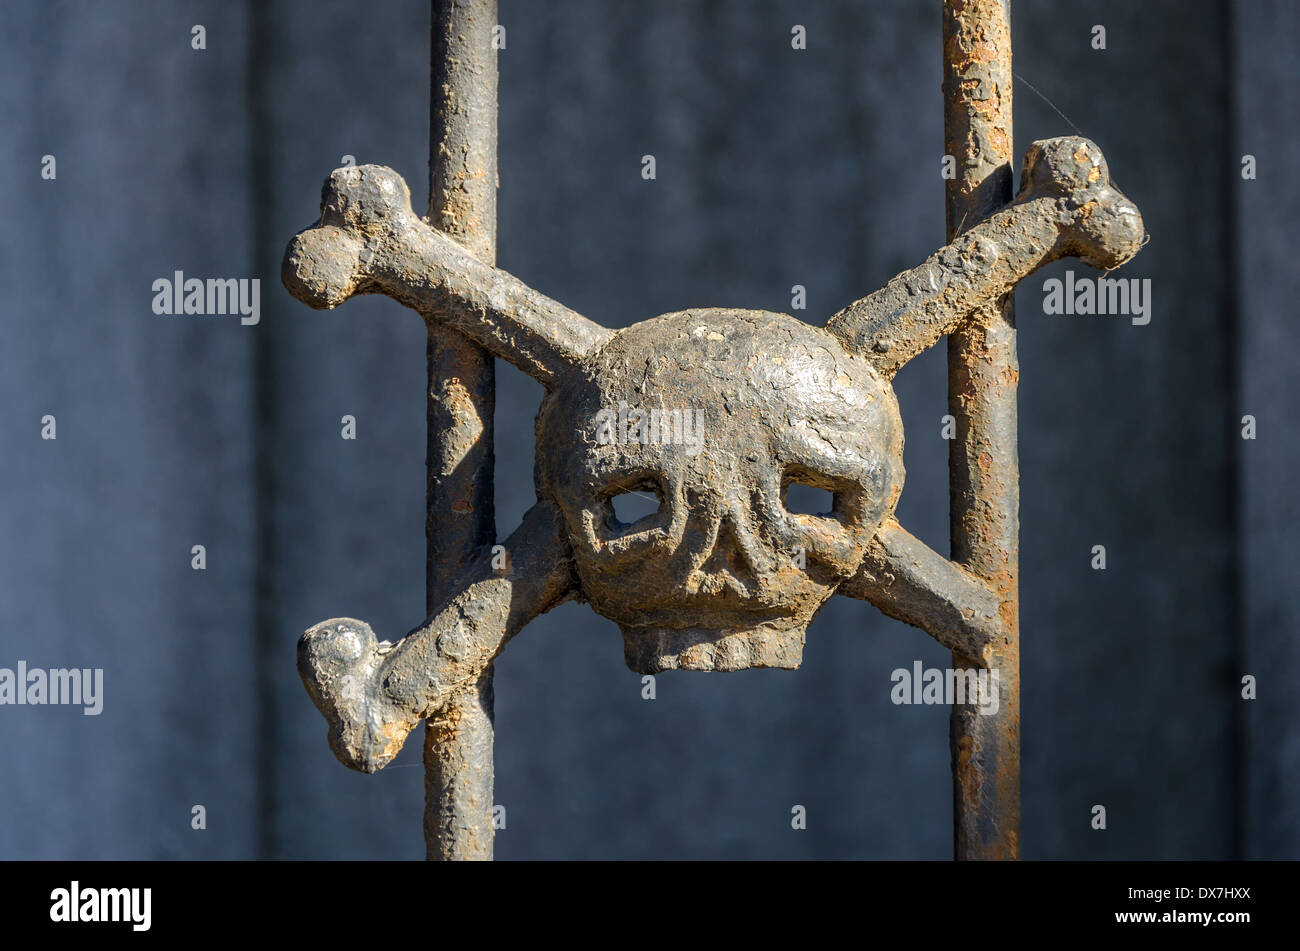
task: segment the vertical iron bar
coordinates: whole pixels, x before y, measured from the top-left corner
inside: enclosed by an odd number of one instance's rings
[[[498,0],[432,0],[429,223],[453,237],[486,263],[496,264],[497,128],[497,64],[492,42]],[[431,326],[428,342],[427,568],[426,573],[427,609],[431,614],[453,592],[450,586],[476,551],[494,542],[493,465],[494,364],[491,355],[458,334]],[[493,671],[490,666],[477,683],[463,691],[427,723],[424,756],[426,772],[425,836],[429,860],[491,860],[493,853]]]
[[[949,411],[956,419],[956,437],[950,448],[950,518],[952,558],[993,584],[1000,596],[1009,636],[994,648],[990,666],[999,672],[1001,692],[998,713],[982,716],[974,705],[953,705],[950,734],[954,788],[954,849],[956,860],[1019,859],[1020,795],[1018,549],[1019,478],[1017,440],[1018,363],[1011,295],[976,315],[948,341]],[[1012,198],[1012,80],[1009,0],[944,0],[942,19],[946,152],[956,158],[957,176],[946,184],[947,233],[950,240]],[[954,653],[953,667],[975,667],[975,661]]]

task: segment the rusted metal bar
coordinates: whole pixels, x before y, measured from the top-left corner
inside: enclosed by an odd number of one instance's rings
[[[457,240],[486,265],[495,265],[497,165],[497,65],[491,37],[497,21],[497,0],[433,0],[431,22],[430,224]],[[454,582],[481,548],[494,542],[493,456],[494,364],[490,354],[455,331],[430,323],[428,342],[428,404],[426,609],[430,613],[454,593]],[[491,666],[427,722],[424,755],[426,774],[425,837],[429,860],[491,860],[493,853],[493,671]]]
[[[1018,562],[1019,479],[1017,439],[1018,360],[1011,294],[974,312],[970,320],[948,337],[949,411],[956,419],[956,437],[950,448],[950,519],[952,559],[991,584],[1000,602],[1003,629],[989,650],[988,666],[999,671],[1002,695],[996,714],[982,715],[974,705],[954,705],[950,733],[954,790],[954,847],[957,860],[1019,858],[1020,780]],[[946,152],[956,158],[957,176],[946,183],[947,236],[950,241],[1012,198],[1012,78],[1009,0],[944,0],[942,20]],[[954,652],[955,668],[977,666],[976,660]]]

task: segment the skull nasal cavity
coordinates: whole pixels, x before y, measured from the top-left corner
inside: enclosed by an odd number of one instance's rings
[[[741,536],[734,524],[731,516],[725,516],[719,526],[717,536],[712,550],[701,569],[707,574],[713,574],[725,571],[738,578],[745,579],[757,578],[758,569],[743,546]]]

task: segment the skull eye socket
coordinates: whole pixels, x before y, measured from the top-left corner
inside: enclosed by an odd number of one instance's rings
[[[835,507],[834,493],[826,489],[796,481],[786,486],[785,491],[784,504],[788,512],[792,514],[810,515],[829,518]]]
[[[633,527],[644,527],[638,524],[661,513],[664,508],[664,494],[658,480],[649,476],[638,476],[624,479],[610,486],[604,493],[607,527],[616,532],[621,532]]]
[[[807,466],[789,466],[784,473],[781,485],[782,504],[788,514],[844,521],[858,486],[845,479],[822,473]]]
[[[625,492],[615,496],[610,500],[613,510],[614,517],[617,522],[624,525],[633,525],[642,519],[658,513],[662,504],[656,496],[640,492]]]

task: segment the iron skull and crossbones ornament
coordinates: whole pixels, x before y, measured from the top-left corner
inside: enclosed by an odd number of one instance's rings
[[[450,598],[396,644],[379,640],[366,622],[340,617],[313,626],[298,641],[299,670],[309,694],[330,724],[330,747],[345,765],[370,773],[390,763],[413,728],[481,674],[514,635],[535,617],[569,598],[583,600],[622,629],[627,663],[635,672],[799,667],[807,627],[833,593],[867,600],[892,617],[914,624],[975,664],[985,663],[1006,628],[1000,591],[907,533],[893,517],[903,484],[903,429],[891,380],[900,367],[1046,263],[1069,255],[1107,271],[1129,260],[1146,240],[1137,208],[1112,186],[1101,150],[1085,137],[1061,137],[1030,145],[1017,198],[923,261],[816,327],[786,314],[723,308],[694,309],[656,317],[616,332],[596,324],[482,261],[413,212],[406,182],[387,166],[337,168],[324,185],[320,221],[293,237],[283,261],[283,283],[296,298],[315,308],[334,308],[356,294],[383,293],[418,311],[432,328],[457,331],[540,381],[547,388],[536,425],[536,504],[506,543],[505,569],[484,550],[463,572]],[[816,516],[789,511],[785,496],[792,482],[822,488],[834,498],[830,511]],[[631,490],[657,497],[659,510],[631,524],[619,522],[611,500]],[[611,409],[635,413],[634,438],[607,438]],[[684,414],[704,420],[698,442],[672,438]]]

